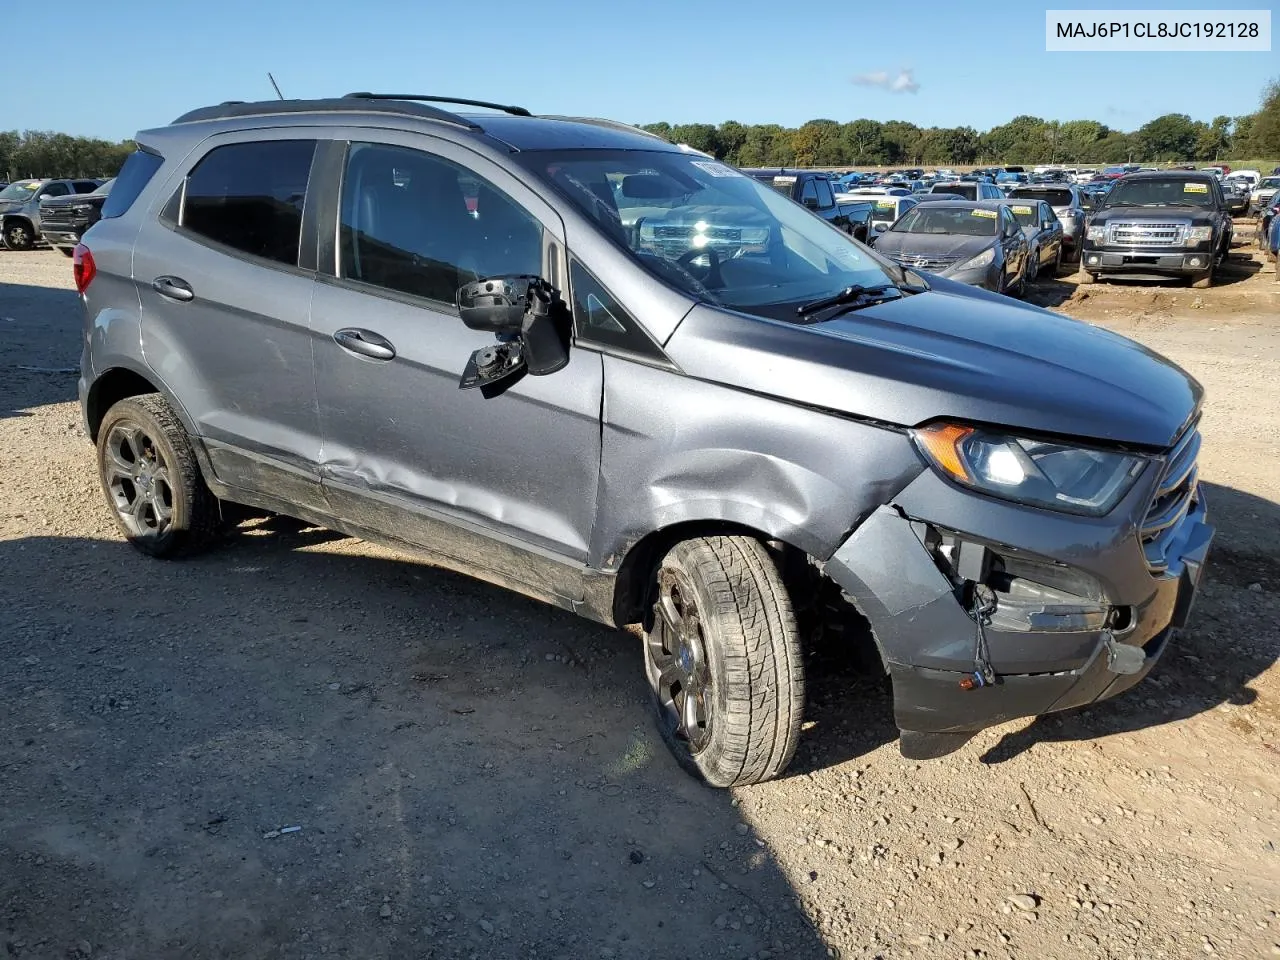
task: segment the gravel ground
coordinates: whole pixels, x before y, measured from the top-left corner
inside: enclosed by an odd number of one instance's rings
[[[725,794],[701,788],[680,772],[650,728],[638,650],[631,637],[327,531],[267,523],[245,527],[217,551],[180,563],[150,561],[123,545],[108,518],[74,400],[80,319],[67,260],[54,252],[0,253],[0,765],[0,948],[12,957],[678,958],[683,957],[1191,958],[1280,956],[1280,557],[1278,284],[1242,249],[1223,285],[1210,289],[1041,283],[1034,299],[1133,336],[1184,365],[1209,389],[1202,471],[1220,534],[1192,624],[1154,675],[1127,696],[1085,712],[1001,726],[940,762],[906,763],[897,753],[887,693],[840,651],[813,651],[807,725],[791,774],[778,782]]]

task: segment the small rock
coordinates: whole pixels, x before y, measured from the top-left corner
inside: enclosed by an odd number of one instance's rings
[[[379,911],[379,916],[383,918],[390,918],[392,915],[392,909],[389,903],[383,903]]]
[[[1034,895],[1026,894],[1016,894],[1008,897],[1008,902],[1018,909],[1024,911],[1031,911],[1035,910],[1038,904],[1038,900]]]
[[[737,823],[734,828],[737,833],[744,836],[750,832],[750,828],[748,824],[744,823]]]
[[[629,854],[629,859],[632,864],[639,864],[643,863],[645,858],[643,853],[638,850],[632,850]]]
[[[957,838],[950,841],[947,845],[947,849],[954,851],[959,849],[962,845],[963,841]]]
[[[1261,593],[1263,590],[1262,584],[1259,582],[1255,582],[1249,584],[1247,588],[1250,592]]]
[[[656,882],[652,880],[646,880],[642,882],[642,886],[647,889],[651,889],[655,887]]]
[[[76,949],[82,956],[87,957],[91,956],[92,952],[91,944],[86,940],[79,940],[76,945]]]
[[[718,930],[723,930],[727,926],[728,920],[727,916],[723,914],[716,916],[713,922],[713,926]]]
[[[331,691],[337,691],[341,689],[341,682],[334,682],[329,684],[327,688]]]
[[[545,654],[545,660],[548,662],[553,662],[555,659],[555,655],[551,653]]]
[[[1272,956],[1280,956],[1280,943],[1272,944],[1271,951]]]
[[[494,932],[494,925],[489,921],[487,919],[481,918],[478,922],[479,927],[488,935],[492,935]]]

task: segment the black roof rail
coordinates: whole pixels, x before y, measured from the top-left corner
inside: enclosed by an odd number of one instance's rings
[[[437,103],[454,104],[479,107],[497,110],[511,115],[528,117],[533,115],[527,109],[519,106],[499,104],[485,101],[469,99],[429,95],[397,94],[379,94],[368,92],[352,92],[344,95],[344,99],[377,100],[394,100],[427,103]]]
[[[297,113],[355,112],[378,113],[415,117],[443,122],[481,133],[484,129],[475,121],[424,103],[406,102],[402,100],[353,98],[345,97],[308,100],[276,100],[253,102],[228,101],[218,105],[194,109],[176,118],[172,124],[221,119]]]
[[[650,137],[666,143],[670,143],[659,135],[646,130],[640,127],[622,122],[599,118],[555,115],[541,115],[541,119],[547,119],[588,124]]]

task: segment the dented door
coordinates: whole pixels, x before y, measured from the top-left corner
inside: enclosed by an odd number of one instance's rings
[[[595,510],[600,458],[600,421],[603,375],[600,355],[576,349],[566,367],[546,377],[527,376],[496,397],[458,387],[471,353],[494,342],[494,335],[465,328],[451,302],[460,278],[506,273],[562,275],[563,227],[551,209],[502,170],[453,145],[438,143],[423,151],[412,138],[388,134],[387,142],[354,142],[348,148],[337,220],[336,276],[318,282],[311,308],[322,440],[321,474],[332,508],[364,515],[345,518],[410,541],[430,539],[427,548],[491,569],[502,561],[504,574],[527,583],[546,583],[549,576],[534,569],[543,559],[553,562],[553,593],[565,596],[586,557]],[[528,549],[497,557],[484,535]],[[455,525],[442,530],[439,517]]]

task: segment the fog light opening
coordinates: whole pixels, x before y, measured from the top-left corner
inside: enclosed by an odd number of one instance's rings
[[[1120,606],[1112,608],[1107,625],[1113,634],[1124,634],[1131,630],[1136,623],[1132,606]]]

